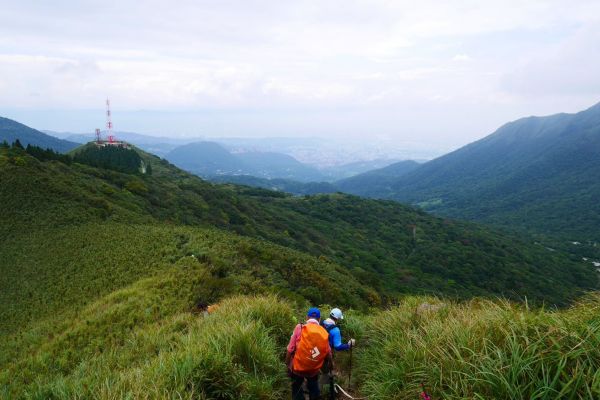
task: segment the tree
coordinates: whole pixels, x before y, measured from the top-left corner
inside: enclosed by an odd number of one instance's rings
[[[152,164],[148,163],[147,167],[146,168],[146,174],[148,175],[152,175]]]
[[[14,142],[12,146],[13,148],[24,149],[24,148],[20,141],[18,140],[20,139],[16,139],[16,141]]]

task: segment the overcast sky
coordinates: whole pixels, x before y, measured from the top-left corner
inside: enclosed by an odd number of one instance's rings
[[[85,132],[104,125],[104,98],[112,98],[115,129],[165,135],[242,136],[307,136],[376,138],[460,145],[484,136],[505,122],[524,116],[577,111],[600,101],[600,1],[402,1],[302,0],[128,1],[0,0],[0,113],[39,129]]]

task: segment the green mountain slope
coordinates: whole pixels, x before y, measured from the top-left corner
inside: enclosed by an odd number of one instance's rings
[[[472,224],[441,219],[396,203],[363,199],[341,194],[296,198],[261,189],[213,185],[175,168],[164,161],[141,152],[142,158],[153,167],[154,175],[131,175],[74,163],[70,166],[57,162],[42,162],[14,150],[4,150],[0,162],[0,200],[7,211],[1,215],[0,236],[29,237],[42,228],[66,228],[87,223],[161,224],[214,227],[251,237],[262,239],[338,263],[363,283],[378,290],[383,297],[369,299],[375,304],[399,293],[437,292],[460,297],[500,294],[520,299],[525,297],[562,304],[577,295],[578,289],[595,286],[594,271],[587,265],[518,238],[509,237]]]
[[[70,317],[51,318],[0,344],[0,399],[30,398],[49,399],[93,398],[98,399],[130,398],[280,399],[290,396],[283,357],[290,331],[301,318],[304,310],[287,301],[271,296],[233,296],[221,301],[217,310],[209,316],[196,315],[189,310],[189,300],[208,272],[189,256],[161,274],[141,280],[98,299]],[[600,395],[599,313],[600,300],[596,295],[565,311],[534,310],[506,303],[477,300],[462,304],[441,303],[438,299],[411,297],[389,310],[368,313],[346,312],[344,335],[358,338],[353,364],[347,354],[336,353],[337,382],[347,389],[352,385],[356,396],[377,400],[419,397],[422,383],[433,398],[561,398],[565,396],[592,400]],[[348,372],[352,365],[355,370],[350,383]]]
[[[18,139],[19,139],[22,145],[26,146],[29,144],[43,148],[49,148],[62,153],[66,153],[80,144],[60,139],[48,135],[17,122],[6,118],[0,117],[0,143],[4,141],[11,143]]]
[[[409,160],[398,162],[382,168],[369,171],[335,182],[335,185],[340,191],[362,196],[379,197],[389,189],[396,182],[397,178],[418,168],[421,165],[415,161]]]
[[[391,184],[374,188],[369,192],[374,197],[394,199],[420,205],[434,213],[492,223],[512,228],[557,235],[584,242],[600,240],[600,182],[597,178],[600,174],[600,104],[576,114],[560,114],[547,117],[529,117],[506,124],[489,136],[449,154],[429,162],[409,173],[399,177]]]
[[[19,149],[0,148],[0,238],[0,389],[0,398],[141,398],[275,399],[290,396],[281,355],[292,328],[308,304],[331,304],[363,310],[404,293],[432,292],[462,296],[503,294],[563,304],[577,295],[580,289],[595,287],[595,271],[559,253],[471,224],[441,219],[391,201],[375,201],[340,194],[297,198],[259,189],[207,183],[151,155],[138,151],[145,164],[152,165],[153,174],[131,174],[79,164],[37,160]],[[344,331],[365,345],[361,363],[373,365],[373,358],[395,362],[393,350],[381,354],[367,343],[384,339],[379,329],[397,324],[420,331],[417,316],[402,320],[412,303],[398,313],[373,315],[374,320],[356,314]],[[566,351],[571,341],[561,342],[558,332],[550,352],[541,352],[554,365],[561,365],[554,359],[563,349],[571,361],[549,390],[563,386],[580,388],[593,381],[593,376],[569,383],[572,362],[589,370],[595,366],[579,353]],[[398,371],[386,371],[387,362],[359,372],[360,386],[374,398],[390,398],[381,388],[399,384]],[[458,343],[466,336],[518,353],[520,347],[505,345],[494,333],[480,330],[493,316],[478,311]],[[501,363],[484,364],[487,349],[472,345],[474,352],[461,368],[496,365],[498,376],[510,376]],[[543,332],[546,326],[535,321],[525,326],[522,314],[499,313],[497,326],[503,326],[504,316],[529,333]],[[426,326],[431,343],[440,343],[447,333],[439,328],[455,326],[464,319],[457,318]],[[220,309],[208,317],[194,315],[194,304],[220,302]],[[460,394],[460,387],[452,386],[452,377],[443,374],[445,385],[434,392],[442,398],[448,385]],[[494,397],[493,385],[480,379],[476,391]],[[584,333],[589,319],[564,319]],[[454,358],[438,357],[442,369]],[[363,384],[365,379],[381,383],[380,388]],[[546,370],[545,357],[535,359]],[[439,314],[455,318],[453,310]],[[345,369],[342,355],[337,364]]]

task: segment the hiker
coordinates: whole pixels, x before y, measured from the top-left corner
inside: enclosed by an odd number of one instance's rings
[[[286,362],[289,375],[292,380],[292,400],[304,400],[303,382],[306,378],[310,400],[317,400],[320,396],[320,390],[318,381],[319,377],[319,372],[326,360],[331,370],[333,370],[333,365],[332,352],[329,343],[327,331],[320,324],[320,309],[312,307],[307,311],[307,321],[303,324],[298,324],[294,330],[287,347]]]
[[[336,351],[346,351],[351,349],[356,343],[355,339],[350,339],[347,343],[343,343],[340,329],[337,323],[344,319],[342,311],[338,308],[332,309],[329,317],[323,322],[323,326],[329,334],[329,339],[330,347]]]

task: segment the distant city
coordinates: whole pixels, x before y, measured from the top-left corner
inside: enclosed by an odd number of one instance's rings
[[[411,141],[398,142],[390,139],[375,138],[370,141],[351,139],[347,140],[319,138],[315,137],[306,138],[302,137],[258,138],[226,137],[201,137],[177,138],[153,136],[130,132],[123,132],[115,131],[114,134],[117,139],[125,140],[139,146],[160,156],[164,156],[170,151],[179,146],[190,143],[202,141],[209,141],[219,143],[233,153],[258,152],[275,152],[289,155],[303,163],[322,168],[364,161],[384,160],[395,161],[409,159],[419,161],[426,161],[447,153],[458,146]],[[55,137],[79,143],[85,143],[94,139],[94,133],[84,133],[58,132],[45,130],[44,132]]]

